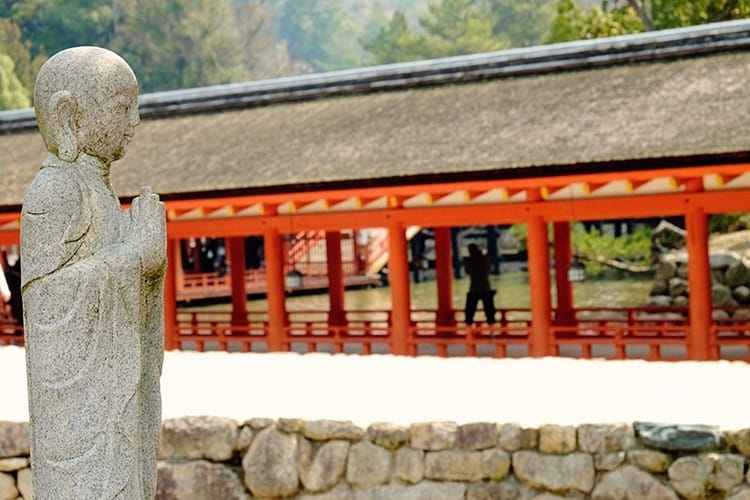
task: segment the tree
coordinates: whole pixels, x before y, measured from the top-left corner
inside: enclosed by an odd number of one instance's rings
[[[750,1],[744,0],[627,0],[627,4],[631,6],[643,22],[645,29],[650,30],[657,29],[663,29],[702,24],[728,20],[746,18],[750,16]]]
[[[522,47],[536,45],[542,42],[550,29],[555,13],[555,0],[529,0],[525,1],[509,0],[489,0],[489,8],[497,20],[492,32],[496,36],[506,36],[513,47]]]
[[[546,39],[546,43],[552,43],[576,40],[606,37],[644,31],[643,23],[633,8],[629,6],[609,7],[607,1],[603,2],[602,7],[592,6],[586,11],[580,8],[574,0],[558,0],[557,13],[552,25],[550,32]]]
[[[44,56],[39,55],[32,59],[30,52],[30,43],[21,39],[21,30],[14,22],[9,19],[0,19],[0,53],[7,55],[13,61],[15,69],[15,74],[23,87],[30,93],[33,88],[36,75],[40,67],[46,59]]]
[[[23,86],[15,73],[13,60],[6,54],[0,53],[0,110],[9,110],[29,107],[31,104],[30,94]]]

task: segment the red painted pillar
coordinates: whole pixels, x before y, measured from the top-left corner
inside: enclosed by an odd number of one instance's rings
[[[166,350],[172,350],[179,349],[178,333],[177,326],[177,293],[176,280],[178,269],[181,269],[181,255],[180,251],[179,240],[167,239],[167,266],[164,285],[164,306],[165,328],[165,338],[164,345]]]
[[[574,310],[573,287],[568,278],[568,268],[572,259],[570,223],[567,221],[553,222],[553,234],[555,254],[555,280],[557,300],[556,307],[555,324],[568,326],[573,325],[575,321]]]
[[[393,221],[389,227],[389,250],[388,269],[392,300],[391,319],[393,354],[405,355],[409,353],[408,340],[411,323],[410,312],[410,289],[407,244],[404,226],[399,221]]]
[[[245,246],[243,237],[233,237],[227,239],[228,260],[230,261],[232,295],[232,308],[231,325],[234,327],[243,327],[248,325],[247,308],[247,297],[245,275]]]
[[[530,343],[530,356],[535,357],[541,357],[551,354],[550,349],[551,304],[550,291],[550,274],[547,223],[540,216],[534,216],[527,221],[527,242],[529,277],[531,312]]]
[[[264,241],[264,249],[266,272],[268,311],[268,351],[284,351],[284,343],[286,322],[285,293],[284,258],[281,237],[277,229],[268,229],[263,233]]]
[[[346,317],[344,299],[344,278],[341,247],[341,233],[337,231],[335,232],[326,232],[326,247],[328,280],[329,302],[329,324],[333,326],[342,326],[346,324]]]
[[[455,326],[455,321],[453,310],[453,291],[452,252],[451,227],[435,227],[434,230],[436,265],[436,275],[438,306],[436,322],[438,326]]]
[[[689,308],[690,328],[688,333],[687,348],[687,359],[698,360],[714,359],[718,357],[716,352],[710,352],[709,341],[712,322],[712,302],[708,239],[708,225],[707,216],[703,209],[696,207],[686,213],[685,218],[687,234],[688,266],[688,284],[690,293]]]

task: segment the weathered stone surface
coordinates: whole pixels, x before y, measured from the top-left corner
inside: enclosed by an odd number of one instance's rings
[[[528,428],[524,428],[515,423],[507,423],[498,426],[498,447],[508,451],[515,451],[521,449],[536,449],[538,445],[539,432],[538,429]]]
[[[252,442],[255,433],[251,427],[247,426],[242,426],[239,431],[235,445],[235,449],[240,452],[241,455],[244,455],[249,448]]]
[[[513,453],[512,460],[513,471],[518,479],[532,486],[556,492],[575,491],[586,493],[590,492],[593,487],[595,474],[593,459],[590,454],[578,453],[566,455],[545,455],[531,451],[522,450]]]
[[[681,495],[689,499],[702,498],[706,491],[708,484],[708,480],[713,468],[713,460],[707,455],[700,456],[688,456],[682,457],[674,461],[668,470],[668,474],[672,487]]]
[[[244,479],[245,484],[255,496],[263,497],[286,496],[296,493],[298,489],[299,478],[296,465],[298,446],[298,437],[287,433],[277,431],[273,426],[262,430],[256,435],[242,463],[245,474]]]
[[[18,471],[16,479],[17,487],[21,495],[24,500],[32,500],[33,496],[32,475],[30,468],[26,468]]]
[[[410,426],[411,446],[416,449],[429,450],[442,450],[451,448],[455,445],[458,429],[456,422],[427,422],[423,423],[415,423]]]
[[[539,427],[539,450],[545,453],[558,454],[564,454],[572,452],[576,450],[577,442],[577,434],[575,426],[565,426],[550,424],[546,424]]]
[[[742,482],[744,478],[744,457],[740,455],[724,454],[719,455],[713,455],[714,462],[713,471],[709,477],[709,485],[714,489],[722,491],[729,491]]]
[[[655,306],[659,307],[672,305],[673,301],[673,297],[670,295],[657,294],[659,295],[653,295],[649,296],[646,300],[646,306]]]
[[[199,459],[203,458],[215,461],[222,461],[231,458],[237,442],[239,432],[237,421],[227,418],[208,416],[189,416],[164,420],[162,427],[161,442],[159,450],[159,458],[164,460],[175,459]]]
[[[728,286],[717,283],[713,283],[711,290],[712,304],[717,307],[735,305],[735,302],[732,296],[732,290]]]
[[[750,269],[747,268],[742,261],[737,262],[729,265],[724,274],[724,281],[726,285],[732,288],[750,284]]]
[[[655,448],[674,451],[697,451],[714,449],[720,446],[722,437],[718,427],[705,425],[688,425],[636,422],[634,425],[637,436],[646,445]]]
[[[354,500],[360,500],[460,500],[464,500],[467,486],[463,483],[423,481],[418,484],[408,486],[396,483],[387,484],[354,491]]]
[[[252,418],[243,422],[243,426],[248,426],[254,430],[261,430],[274,424],[276,422],[270,418]]]
[[[0,421],[0,458],[9,457],[28,456],[30,451],[29,432],[29,427],[27,422],[14,422]]]
[[[727,500],[750,500],[750,488],[746,488],[733,492],[729,497],[728,495]]]
[[[486,483],[472,484],[467,486],[466,496],[466,500],[517,500],[520,496],[520,492],[517,484],[509,482],[501,483]]]
[[[395,460],[394,477],[406,482],[414,484],[420,482],[424,477],[424,451],[415,449],[408,447],[401,447],[395,453]]]
[[[672,461],[672,458],[668,455],[662,452],[656,450],[642,449],[636,449],[627,451],[627,462],[649,472],[658,473],[666,472]]]
[[[302,493],[297,496],[295,500],[351,500],[354,498],[354,494],[350,486],[344,482],[338,484],[332,489],[325,492],[317,493]]]
[[[499,449],[490,449],[481,451],[482,476],[483,478],[490,479],[494,481],[501,481],[508,475],[511,463],[511,458],[509,454],[503,450]]]
[[[350,442],[342,440],[333,440],[325,442],[315,452],[309,441],[300,437],[298,458],[299,474],[302,483],[306,489],[312,492],[320,492],[330,489],[339,482],[345,471]]]
[[[468,450],[481,450],[496,447],[498,438],[497,424],[493,423],[480,422],[461,425],[458,428],[456,446],[461,449]]]
[[[654,272],[655,279],[663,280],[667,280],[675,275],[677,268],[676,264],[671,262],[661,261],[656,266]]]
[[[661,483],[649,474],[631,465],[627,465],[604,475],[593,491],[591,497],[596,500],[677,500],[678,498],[674,491]]]
[[[410,436],[409,427],[387,422],[378,422],[370,425],[367,430],[367,435],[371,442],[383,447],[394,450],[400,447],[404,444],[410,441]]]
[[[225,465],[212,463],[204,460],[183,462],[158,462],[157,497],[161,500],[208,499],[246,500],[250,498],[237,472]]]
[[[16,482],[14,476],[8,473],[0,472],[0,500],[12,500],[18,497],[19,492],[16,486]]]
[[[750,428],[727,432],[726,435],[727,443],[731,446],[737,449],[738,452],[744,455],[750,455]]]
[[[294,418],[279,418],[275,426],[278,431],[286,433],[299,433],[302,429],[306,422],[302,419]]]
[[[633,448],[635,444],[635,439],[633,429],[630,425],[622,423],[623,424],[586,424],[578,426],[578,439],[579,449],[584,452],[593,453],[620,451],[624,451]]]
[[[0,472],[10,472],[15,471],[29,467],[29,459],[24,457],[14,457],[12,458],[8,458],[0,459]]]
[[[445,450],[427,452],[425,456],[425,478],[446,481],[479,481],[482,477],[482,456],[480,452],[476,451],[454,450]]]
[[[624,462],[626,457],[626,452],[622,451],[618,452],[612,452],[598,453],[594,455],[595,469],[602,471],[609,471],[614,470],[621,466]]]
[[[750,300],[750,287],[743,285],[732,288],[732,295],[735,300],[741,304],[747,304]],[[747,320],[749,315],[747,310],[741,310],[743,309],[736,311],[735,310],[732,316],[735,319],[740,319]]]
[[[372,486],[385,483],[390,479],[393,459],[391,452],[368,441],[361,441],[351,446],[348,457],[346,473],[347,481],[354,486],[363,487]]]
[[[673,297],[679,296],[685,294],[688,288],[688,281],[683,278],[675,277],[668,280],[669,294]]]
[[[314,440],[328,440],[343,439],[353,441],[360,440],[365,434],[365,430],[355,425],[350,421],[324,420],[314,420],[305,422],[301,431],[304,437]]]

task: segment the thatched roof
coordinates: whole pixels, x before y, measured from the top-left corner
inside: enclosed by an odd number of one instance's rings
[[[546,175],[591,169],[641,168],[661,161],[680,163],[680,158],[747,157],[750,150],[750,72],[750,50],[747,44],[718,44],[677,56],[673,53],[641,60],[559,69],[553,63],[535,72],[525,71],[507,77],[501,73],[468,81],[430,85],[423,83],[378,92],[368,91],[263,105],[240,103],[222,111],[185,114],[143,120],[125,158],[113,166],[112,179],[116,190],[122,196],[136,195],[141,184],[150,184],[156,192],[174,195],[205,192],[293,191],[326,187],[407,183],[413,181]],[[36,130],[0,134],[1,207],[18,206],[44,155],[43,145]],[[743,24],[745,38],[750,36],[750,23]],[[620,37],[627,42],[639,37]]]

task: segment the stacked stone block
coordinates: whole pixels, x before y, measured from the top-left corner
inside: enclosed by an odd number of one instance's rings
[[[210,499],[293,498],[309,500],[452,499],[468,500],[581,498],[606,499],[715,499],[750,500],[750,429],[723,432],[714,427],[697,425],[670,425],[646,423],[624,424],[545,425],[532,429],[517,424],[429,422],[411,424],[375,423],[364,429],[347,421],[255,418],[240,423],[232,419],[215,417],[188,417],[163,421],[157,499]],[[0,500],[31,499],[27,423],[0,422]]]

